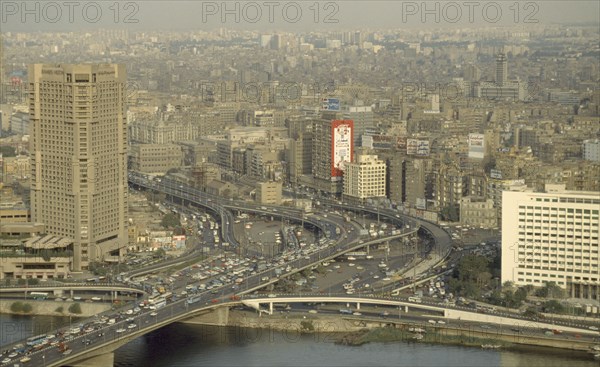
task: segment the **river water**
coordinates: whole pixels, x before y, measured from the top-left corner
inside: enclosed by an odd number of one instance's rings
[[[356,347],[335,344],[333,334],[304,334],[237,328],[221,328],[187,324],[172,324],[137,339],[115,351],[115,367],[144,366],[162,367],[237,366],[420,366],[526,367],[598,367],[597,362],[573,353],[548,349],[524,351],[490,350],[468,347],[401,342],[385,343],[371,343]],[[1,345],[6,345],[28,336],[45,333],[51,328],[76,323],[76,319],[40,316],[31,317],[0,315],[1,335]]]

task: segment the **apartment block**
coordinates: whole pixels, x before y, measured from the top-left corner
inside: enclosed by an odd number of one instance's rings
[[[280,205],[282,200],[282,183],[273,181],[268,181],[264,182],[257,183],[256,197],[256,201],[261,204]]]
[[[151,173],[156,173],[165,174],[169,169],[181,167],[183,156],[181,147],[179,145],[171,144],[133,144],[130,149],[129,162],[129,168],[138,172]]]
[[[362,201],[369,198],[378,198],[386,196],[386,162],[380,159],[375,155],[359,155],[355,162],[350,162],[345,164],[344,185],[344,197],[351,201],[355,200]]]
[[[599,227],[600,198],[597,192],[586,192],[564,191],[564,185],[547,185],[545,193],[503,191],[502,200],[502,282],[510,281],[520,286],[525,285],[542,286],[548,282],[554,282],[566,291],[570,297],[600,300]]]

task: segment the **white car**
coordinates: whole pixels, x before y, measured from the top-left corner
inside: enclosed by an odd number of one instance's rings
[[[157,316],[157,312],[152,312],[151,311],[150,316]]]
[[[129,324],[128,327],[130,329],[136,328],[138,326],[135,324]]]
[[[126,329],[122,328],[120,328],[116,330],[116,333],[122,333],[126,331]]]

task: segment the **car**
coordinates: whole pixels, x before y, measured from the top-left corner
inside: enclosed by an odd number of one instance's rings
[[[122,328],[120,328],[116,330],[116,333],[122,333],[126,331],[126,329]]]
[[[447,323],[441,320],[438,320],[437,323],[439,324],[443,324],[442,325]]]
[[[358,312],[353,312],[353,315],[356,316],[362,316],[362,313]]]
[[[132,329],[137,327],[137,325],[135,324],[129,324],[128,327],[128,329]]]
[[[157,316],[157,312],[152,312],[151,311],[150,316]]]
[[[598,327],[594,326],[590,326],[589,329],[594,331],[598,331],[599,329]]]
[[[2,360],[2,364],[7,364],[11,362],[11,358],[6,358]]]

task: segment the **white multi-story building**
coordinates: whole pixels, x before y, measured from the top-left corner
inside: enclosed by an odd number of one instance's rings
[[[376,155],[359,155],[355,162],[346,163],[346,170],[344,176],[344,195],[349,199],[355,199],[363,200],[369,198],[385,197],[386,193],[385,185],[386,181],[386,164],[383,160],[379,160]]]
[[[583,159],[591,161],[600,162],[600,139],[590,139],[583,142]]]
[[[572,297],[598,300],[600,295],[599,228],[600,195],[596,192],[564,191],[564,185],[546,185],[546,193],[504,191],[502,199],[502,283],[510,281],[518,285],[527,285],[542,286],[548,282],[554,282],[566,291]]]

